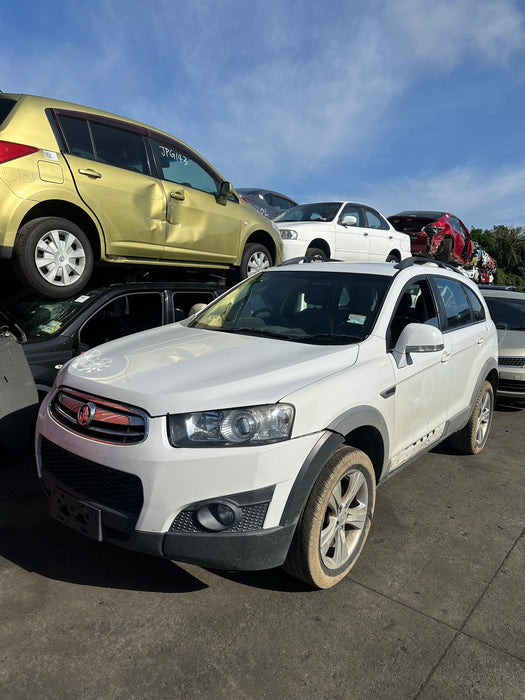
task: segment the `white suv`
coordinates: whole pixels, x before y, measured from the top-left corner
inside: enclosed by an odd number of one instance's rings
[[[110,342],[73,359],[60,371],[54,388],[40,408],[36,440],[38,471],[50,500],[50,515],[91,537],[176,560],[224,569],[264,569],[284,564],[288,572],[316,587],[330,587],[345,576],[359,555],[371,525],[377,484],[448,436],[459,450],[473,455],[485,446],[490,426],[497,383],[497,333],[476,285],[441,263],[410,259],[398,264],[333,262],[285,265],[259,273],[236,286],[188,320]]]

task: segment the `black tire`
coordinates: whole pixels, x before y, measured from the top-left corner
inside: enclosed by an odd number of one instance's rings
[[[441,246],[438,253],[437,258],[441,261],[447,263],[451,262],[451,257],[453,246],[453,242],[451,238],[445,238],[442,242]]]
[[[387,264],[389,262],[396,263],[400,262],[399,256],[398,255],[394,253],[390,253],[387,257],[386,260]]]
[[[289,574],[316,588],[330,588],[343,579],[355,563],[365,543],[370,527],[375,504],[376,487],[374,470],[370,460],[361,450],[343,445],[328,459],[312,489],[293,538],[284,568]]]
[[[273,266],[273,260],[267,248],[261,244],[257,243],[250,243],[245,246],[240,267],[240,279],[242,280],[265,269],[267,269]]]
[[[65,219],[50,217],[42,217],[29,222],[20,228],[15,241],[13,262],[14,270],[20,280],[41,295],[52,298],[61,298],[75,295],[88,283],[93,267],[93,251],[88,238],[77,225]]]
[[[461,430],[454,434],[449,438],[449,442],[454,448],[463,453],[472,455],[477,454],[482,451],[487,441],[493,416],[494,404],[494,391],[492,385],[489,381],[485,381],[482,386],[477,396],[471,416],[466,426]]]
[[[322,249],[316,248],[308,248],[306,252],[305,256],[313,259],[314,260],[318,260],[322,261],[327,259],[327,255],[326,254]]]

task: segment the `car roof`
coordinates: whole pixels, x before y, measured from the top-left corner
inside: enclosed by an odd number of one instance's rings
[[[452,266],[433,259],[418,257],[412,257],[395,264],[383,262],[347,262],[332,260],[303,263],[301,258],[296,258],[286,261],[277,267],[270,269],[278,271],[319,271],[328,273],[339,272],[354,274],[373,274],[393,277],[405,270],[410,270],[418,274],[425,274],[425,270],[447,276],[461,281],[480,293],[475,283]]]
[[[293,202],[294,200],[289,196],[274,190],[259,188],[241,187],[239,188],[234,188],[236,192],[240,193],[251,194],[273,194]]]
[[[494,289],[482,288],[480,290],[483,296],[497,298],[501,298],[506,299],[510,298],[515,299],[522,299],[525,303],[525,293],[516,291],[499,289]]]
[[[125,124],[129,124],[140,128],[153,135],[160,135],[176,141],[190,152],[194,154],[222,179],[222,176],[211,163],[208,162],[199,152],[176,136],[151,125],[114,113],[79,104],[46,97],[27,94],[13,93],[1,93],[0,97],[16,100],[18,104],[17,107],[23,108],[24,103],[29,103],[33,105],[39,105],[42,110],[48,109],[67,110],[117,121]]]
[[[431,218],[439,218],[450,213],[442,211],[418,210],[406,210],[388,217],[389,218],[404,216],[410,217]]]

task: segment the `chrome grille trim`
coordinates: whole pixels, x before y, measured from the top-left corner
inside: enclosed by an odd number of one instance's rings
[[[61,386],[49,404],[49,413],[56,422],[75,433],[96,441],[114,444],[136,444],[146,440],[148,429],[148,416],[146,412],[135,407],[115,402]],[[88,404],[92,407],[92,416],[88,424],[83,425],[79,423],[78,416],[80,409]]]

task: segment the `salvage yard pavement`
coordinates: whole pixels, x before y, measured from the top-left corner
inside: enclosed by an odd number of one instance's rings
[[[281,698],[404,700],[525,699],[525,645],[524,430],[525,410],[502,406],[496,410],[488,444],[480,455],[463,457],[443,444],[379,487],[374,526],[361,557],[346,579],[330,590],[312,591],[278,569],[262,572],[229,573],[174,563],[92,542],[49,519],[31,454],[0,455],[0,683],[2,700],[74,698],[236,699]]]

